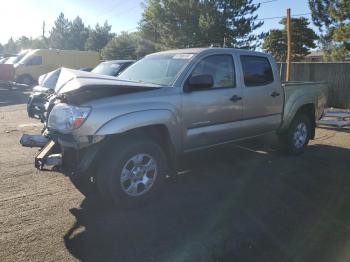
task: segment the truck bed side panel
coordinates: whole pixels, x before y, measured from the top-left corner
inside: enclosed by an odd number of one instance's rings
[[[279,132],[283,132],[288,128],[297,112],[301,107],[305,105],[310,104],[314,105],[315,109],[315,119],[317,120],[321,117],[327,102],[328,89],[325,83],[319,82],[289,82],[282,84],[284,91],[284,95],[285,103],[282,123]]]

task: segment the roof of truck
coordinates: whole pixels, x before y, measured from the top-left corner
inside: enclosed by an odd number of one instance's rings
[[[112,63],[110,64],[117,63],[115,64],[120,63],[132,63],[136,61],[137,60],[107,60],[105,61],[100,62],[103,63]]]
[[[178,49],[163,51],[154,54],[191,54],[208,53],[218,53],[227,51],[231,52],[242,53],[246,53],[259,55],[270,55],[265,53],[249,50],[245,49],[229,48],[214,48],[208,47],[210,48],[194,48]],[[153,54],[149,54],[152,55],[154,55]]]

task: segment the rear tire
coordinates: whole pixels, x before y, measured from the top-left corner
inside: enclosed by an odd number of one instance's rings
[[[119,140],[118,142],[112,144],[106,151],[106,156],[99,166],[97,174],[97,183],[100,195],[106,200],[110,200],[115,204],[119,206],[133,206],[145,203],[155,197],[161,190],[163,186],[166,173],[166,158],[161,148],[157,143],[150,139],[135,139],[131,137],[127,137]]]
[[[286,133],[280,135],[279,140],[281,149],[285,152],[292,155],[296,155],[300,154],[304,152],[307,146],[311,136],[311,122],[308,116],[300,113],[296,115],[294,119]]]

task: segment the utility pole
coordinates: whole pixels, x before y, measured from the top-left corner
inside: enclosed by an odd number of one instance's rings
[[[291,22],[291,10],[289,7],[287,10],[287,24],[286,22],[287,30],[287,60],[286,77],[285,81],[290,81],[291,72],[291,68],[292,50],[292,38],[291,31],[292,33]]]
[[[45,38],[45,24],[46,26],[45,21],[43,21],[42,32],[42,37]]]

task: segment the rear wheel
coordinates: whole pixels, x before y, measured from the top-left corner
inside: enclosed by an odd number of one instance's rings
[[[110,147],[108,151],[108,156],[102,161],[97,174],[97,182],[100,193],[103,197],[112,200],[116,205],[127,206],[143,203],[154,197],[162,188],[164,182],[166,166],[166,158],[161,148],[156,142],[149,140],[126,138]]]
[[[279,138],[282,150],[283,150],[290,154],[296,155],[304,152],[307,146],[311,136],[311,123],[309,118],[304,114],[299,114],[295,116],[295,117],[292,123],[289,128],[285,134],[281,134]]]

